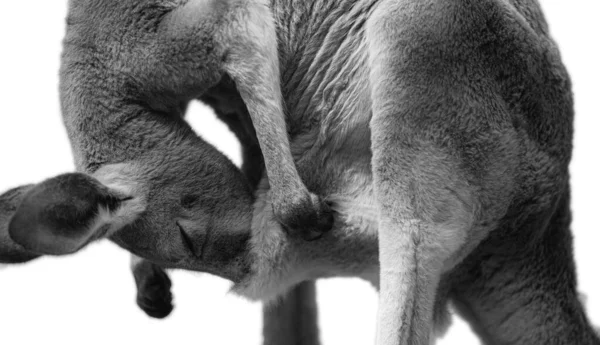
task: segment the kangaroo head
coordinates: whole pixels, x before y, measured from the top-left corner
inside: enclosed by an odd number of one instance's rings
[[[182,154],[169,153],[162,157],[160,164],[138,165],[108,165],[98,170],[94,176],[116,194],[130,195],[129,199],[123,200],[119,209],[113,213],[112,223],[117,224],[118,230],[107,234],[115,243],[137,255],[167,267],[184,268],[212,273],[232,279],[240,273],[241,265],[246,265],[245,257],[252,222],[253,198],[249,185],[238,169],[220,153],[201,141],[196,141],[185,150],[186,146],[180,146],[174,151]],[[201,149],[205,144],[207,152]]]
[[[233,280],[242,272],[250,231],[252,215],[252,195],[247,183],[239,171],[227,159],[216,152],[203,152],[197,150],[188,152],[190,156],[168,157],[162,163],[159,158],[154,166],[126,163],[105,165],[93,174],[73,173],[60,175],[28,188],[24,193],[8,225],[9,238],[32,254],[62,255],[76,252],[95,240],[107,238],[135,254],[167,267],[182,268],[213,273]]]
[[[60,92],[63,117],[71,143],[77,168],[84,173],[66,174],[45,181],[31,188],[24,196],[9,226],[10,237],[33,253],[60,255],[76,252],[94,240],[107,237],[137,255],[165,266],[207,271],[223,275],[242,255],[249,235],[252,210],[252,193],[243,175],[227,158],[197,136],[182,117],[188,102],[221,79],[220,53],[216,43],[200,39],[194,44],[185,44],[192,33],[183,19],[172,23],[170,13],[184,3],[201,17],[193,17],[206,25],[194,26],[194,35],[200,30],[210,31],[221,2],[205,1],[180,2],[176,1],[141,2],[130,0],[70,0],[60,77]]]

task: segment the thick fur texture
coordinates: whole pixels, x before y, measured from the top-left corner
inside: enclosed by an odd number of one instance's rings
[[[62,91],[65,119],[80,171],[92,172],[109,164],[142,192],[129,196],[146,201],[145,210],[135,222],[111,234],[112,241],[159,265],[212,272],[235,281],[234,291],[252,299],[275,300],[303,281],[330,276],[359,276],[380,288],[377,345],[430,345],[437,330],[445,329],[447,303],[453,302],[486,344],[600,344],[578,298],[570,232],[568,165],[571,159],[573,110],[570,82],[537,2],[533,0],[277,0],[269,5],[277,37],[280,78],[291,151],[299,176],[308,189],[319,192],[335,212],[334,228],[312,243],[284,232],[279,221],[281,194],[269,192],[287,181],[271,176],[267,146],[259,140],[267,170],[253,196],[245,178],[231,164],[193,134],[180,117],[190,96],[204,98],[221,114],[232,112],[250,116],[258,139],[262,138],[254,116],[278,101],[257,104],[245,86],[244,75],[264,84],[259,77],[273,75],[272,61],[256,75],[231,68],[223,75],[210,74],[219,66],[201,50],[219,49],[223,36],[209,34],[231,25],[236,9],[240,2],[184,1],[118,2],[73,0],[70,17],[77,25],[68,30],[62,77]],[[251,14],[243,37],[256,37],[255,28],[267,25]],[[167,42],[150,35],[158,28],[175,28]],[[217,37],[217,41],[197,41],[198,37]],[[135,53],[142,51],[152,68]],[[119,10],[106,10],[109,3]],[[190,190],[199,192],[187,198]]]
[[[30,191],[33,185],[26,185],[5,192],[0,197],[0,263],[4,264],[13,263],[23,263],[37,258],[39,255],[29,252],[25,250],[11,239],[9,235],[9,223],[22,199],[25,194]]]

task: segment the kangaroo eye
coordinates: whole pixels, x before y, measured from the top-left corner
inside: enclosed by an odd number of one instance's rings
[[[181,198],[181,204],[183,208],[189,209],[193,207],[194,205],[198,200],[198,196],[194,195],[186,195]]]

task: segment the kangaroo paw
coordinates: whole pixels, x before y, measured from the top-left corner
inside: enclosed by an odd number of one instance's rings
[[[143,260],[133,268],[133,272],[137,288],[137,296],[136,301],[138,306],[150,317],[161,319],[166,317],[171,313],[174,308],[172,301],[173,298],[170,290],[172,284],[170,279],[164,270],[160,267],[150,262]]]
[[[291,234],[298,234],[305,240],[309,241],[316,240],[322,237],[324,233],[330,230],[333,226],[334,219],[333,212],[327,203],[314,194],[310,193],[308,197],[294,198],[288,198],[280,202],[274,202],[274,213],[279,222],[283,225],[285,231]]]

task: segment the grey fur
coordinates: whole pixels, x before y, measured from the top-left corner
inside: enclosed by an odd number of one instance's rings
[[[282,91],[286,107],[291,151],[299,174],[307,188],[325,196],[336,212],[335,228],[318,241],[309,243],[279,231],[271,205],[281,197],[267,192],[274,179],[261,181],[250,218],[251,192],[241,182],[244,178],[231,164],[194,136],[178,116],[183,106],[179,99],[194,87],[175,89],[171,85],[187,79],[175,69],[156,69],[148,76],[132,67],[140,61],[128,59],[121,46],[132,38],[115,33],[112,15],[67,36],[63,88],[64,113],[80,169],[125,162],[123,184],[107,185],[117,192],[136,184],[132,197],[146,209],[137,221],[112,234],[111,239],[133,252],[161,265],[213,272],[235,281],[234,291],[251,298],[272,299],[305,280],[328,276],[360,276],[381,288],[377,345],[406,344],[430,344],[434,326],[442,329],[447,303],[453,302],[486,344],[600,344],[578,298],[570,232],[568,165],[571,157],[573,109],[570,82],[536,0],[393,1],[389,0],[280,0],[270,3],[277,30]],[[201,190],[202,205],[186,214],[177,198],[191,189]],[[211,65],[177,50],[173,62],[198,64],[208,72]],[[118,58],[81,60],[69,54],[98,56],[97,46]],[[89,80],[97,67],[100,87],[87,89],[74,81]],[[153,95],[140,101],[138,90],[120,80],[135,80]],[[101,13],[104,1],[86,2],[85,13]],[[121,9],[132,23],[144,23],[144,16]],[[121,102],[114,89],[137,101],[132,108]],[[139,112],[140,104],[162,112]],[[140,14],[154,14],[150,1]],[[110,35],[97,27],[110,22]],[[183,234],[176,230],[176,220],[185,224]],[[209,26],[213,19],[202,17],[196,21]],[[146,43],[138,35],[134,47]],[[224,222],[209,228],[212,219]],[[97,101],[95,108],[81,101]],[[76,44],[91,37],[99,40]],[[121,119],[116,126],[109,119]]]
[[[18,206],[24,194],[26,194],[34,185],[26,185],[7,191],[0,196],[0,263],[23,263],[34,259],[38,257],[38,255],[25,251],[17,244],[12,241],[9,236],[8,226],[10,220]]]
[[[317,307],[316,302],[316,287],[314,281],[307,281],[299,284],[291,289],[282,296],[280,300],[263,307],[263,345],[270,345],[295,344],[302,345],[315,345],[320,344],[319,339]]]

